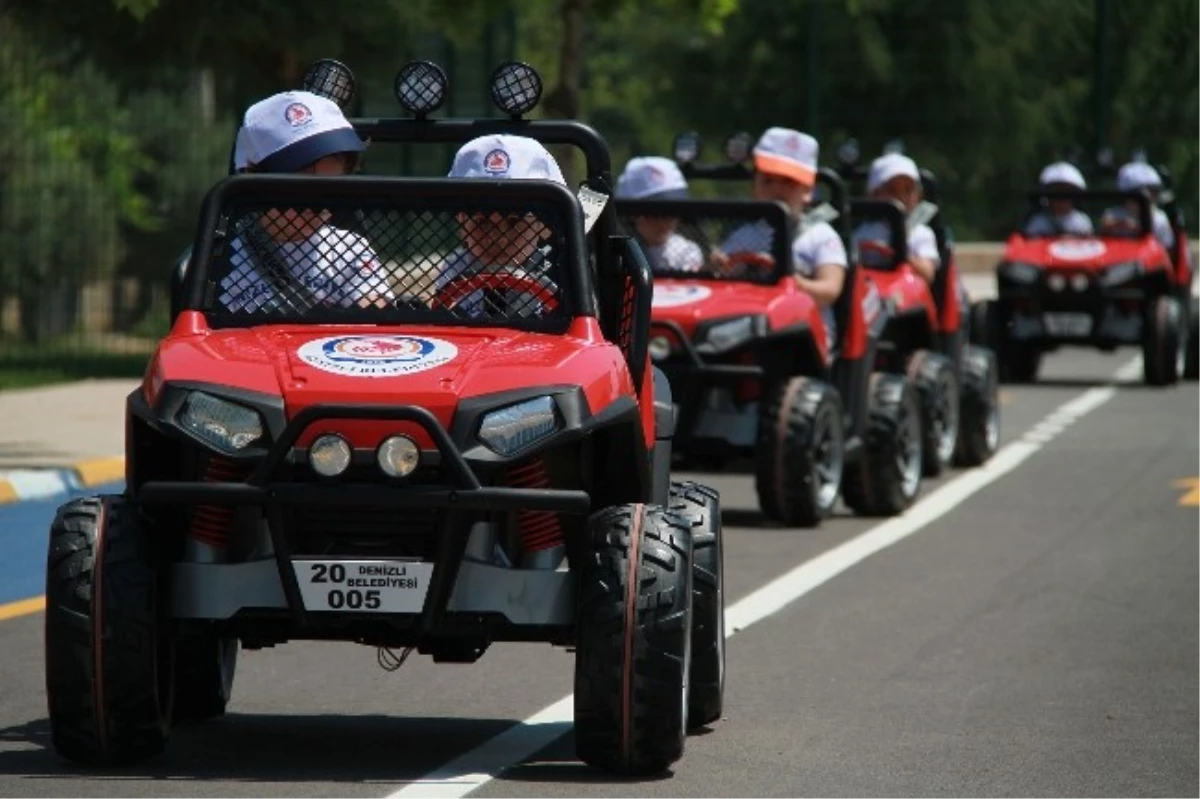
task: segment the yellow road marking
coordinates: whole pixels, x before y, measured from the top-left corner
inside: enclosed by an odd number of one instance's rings
[[[1007,405],[1011,403],[1012,399],[1011,393],[1005,390],[1000,390],[998,393],[998,398],[999,404],[1003,405]]]
[[[12,485],[7,480],[0,480],[0,504],[15,502],[18,499],[17,494]]]
[[[93,486],[122,480],[125,475],[125,462],[123,456],[112,456],[114,457],[99,458],[77,462],[74,466],[84,486]]]
[[[1178,488],[1186,489],[1186,491],[1180,499],[1178,503],[1179,506],[1200,506],[1200,478],[1196,477],[1191,477],[1173,481],[1172,486]]]
[[[45,596],[39,596],[1,605],[0,606],[0,621],[11,619],[43,611],[45,608]]]

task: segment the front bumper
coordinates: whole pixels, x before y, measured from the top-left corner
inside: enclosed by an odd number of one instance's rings
[[[1145,308],[1153,296],[1145,287],[1137,284],[1108,287],[1093,279],[1089,280],[1085,288],[1078,290],[1069,283],[1059,288],[1051,288],[1045,275],[1041,275],[1036,283],[1025,285],[1001,282],[998,291],[998,300],[1002,316],[1006,321],[1006,334],[1009,339],[1022,342],[1054,344],[1080,344],[1100,347],[1138,344],[1142,340]]]
[[[268,627],[267,638],[369,638],[398,645],[419,645],[435,637],[470,636],[493,640],[559,640],[573,620],[573,581],[570,572],[512,569],[464,559],[477,512],[503,513],[529,511],[584,515],[590,512],[590,495],[580,490],[485,487],[435,416],[423,408],[340,405],[308,407],[289,422],[244,482],[147,481],[133,488],[134,500],[145,505],[231,506],[259,508],[272,555],[237,563],[178,563],[173,571],[173,608],[177,617],[228,621],[231,628],[252,637]],[[307,610],[292,562],[315,556],[313,552],[294,552],[294,518],[326,509],[343,512],[349,520],[358,512],[415,509],[436,509],[428,549],[406,552],[407,559],[433,561],[421,611],[414,614],[387,614],[364,611],[331,612]],[[310,425],[324,419],[397,421],[419,425],[434,443],[445,485],[412,485],[400,481],[370,484],[326,484],[291,480],[295,443]],[[396,514],[397,530],[403,529],[409,514]]]

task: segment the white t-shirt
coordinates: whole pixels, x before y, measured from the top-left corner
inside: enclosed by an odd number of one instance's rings
[[[302,242],[269,242],[277,265],[288,272],[287,276],[280,275],[274,280],[269,279],[241,235],[231,241],[233,270],[220,281],[218,302],[226,310],[233,312],[304,310],[307,302],[348,308],[365,299],[393,299],[394,295],[386,279],[386,273],[366,239],[356,234],[326,225]],[[289,276],[298,283],[297,299],[290,302],[282,296],[276,286],[280,281],[287,285]]]
[[[704,265],[703,251],[696,243],[677,233],[672,233],[662,245],[641,244],[653,271],[669,271],[696,272],[701,270]]]
[[[1156,206],[1152,208],[1152,228],[1153,234],[1170,253],[1173,249],[1175,244],[1175,236],[1174,231],[1166,214],[1162,209]],[[1110,226],[1121,228],[1135,229],[1140,224],[1136,215],[1123,206],[1117,206],[1106,210],[1103,216],[1101,224],[1102,229]]]
[[[834,228],[828,222],[820,222],[804,227],[792,241],[792,255],[797,273],[808,278],[815,277],[817,266],[832,265],[847,268],[848,260],[844,244]],[[768,253],[772,250],[774,229],[769,223],[761,220],[755,223],[744,225],[734,230],[721,246],[721,251],[727,254],[747,251]],[[822,307],[822,316],[828,335],[827,344],[837,340],[836,329],[832,306]]]
[[[876,268],[888,265],[879,261],[871,248],[862,248],[863,242],[870,242],[880,246],[890,253],[891,229],[887,223],[880,220],[873,220],[859,225],[852,234],[852,241],[860,250],[860,260],[867,268]],[[934,232],[928,225],[919,224],[908,230],[907,243],[907,251],[912,256],[931,261],[935,267],[940,266],[940,257]]]
[[[1072,209],[1065,216],[1056,217],[1052,214],[1047,212],[1040,212],[1032,217],[1026,227],[1024,235],[1028,237],[1043,237],[1059,235],[1069,235],[1088,236],[1093,235],[1093,227],[1092,222],[1088,215],[1077,209]]]

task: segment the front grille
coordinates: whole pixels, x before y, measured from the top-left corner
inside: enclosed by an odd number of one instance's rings
[[[285,529],[294,555],[322,555],[414,558],[433,559],[441,512],[433,508],[334,508],[304,507],[286,510]]]

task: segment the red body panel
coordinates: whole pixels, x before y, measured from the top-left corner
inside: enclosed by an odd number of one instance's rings
[[[863,269],[875,284],[883,298],[892,298],[899,310],[905,310],[922,306],[931,330],[939,330],[939,321],[929,284],[905,262],[898,267],[890,271]]]
[[[792,279],[786,277],[773,285],[762,285],[745,282],[656,278],[654,282],[655,297],[652,309],[652,322],[668,321],[679,325],[686,335],[693,336],[699,323],[718,319],[757,314],[765,314],[771,331],[781,330],[803,322],[811,328],[822,358],[827,358],[826,336],[822,333],[824,326],[820,308],[810,295],[800,289]]]
[[[1006,261],[1027,263],[1054,270],[1093,271],[1126,261],[1140,261],[1147,271],[1171,268],[1167,252],[1154,236],[1149,235],[1139,239],[1094,237],[1026,238],[1014,232],[1007,240],[1004,257]]]
[[[564,335],[522,332],[503,328],[278,325],[210,331],[200,314],[185,311],[156,351],[144,385],[148,395],[153,386],[180,381],[205,382],[283,397],[288,418],[315,404],[413,404],[432,412],[448,429],[460,400],[538,385],[580,385],[592,413],[599,412],[620,396],[632,396],[635,392],[625,361],[617,347],[604,339],[596,318],[578,317]],[[417,337],[452,344],[457,353],[444,362],[418,372],[380,377],[340,374],[301,359],[299,349],[311,341],[344,336],[383,337],[392,336]],[[330,420],[313,426],[300,440],[301,446],[315,435],[322,424],[345,435],[355,446],[370,447],[378,444],[381,424],[400,433],[403,423]],[[432,446],[425,435],[420,435],[422,446]]]

